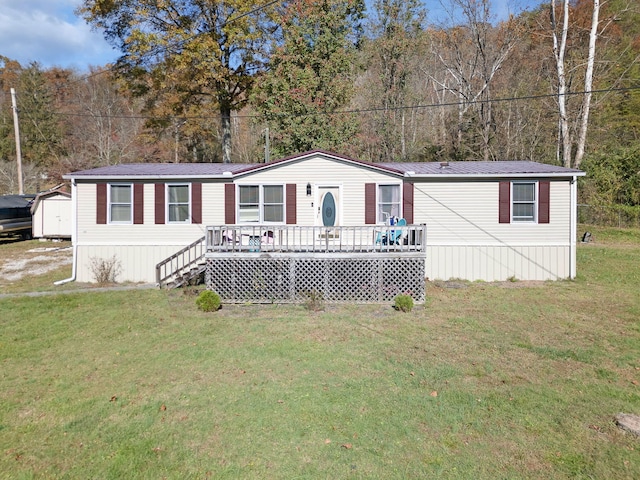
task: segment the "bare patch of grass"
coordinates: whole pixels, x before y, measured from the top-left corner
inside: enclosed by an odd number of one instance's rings
[[[6,239],[0,243],[0,293],[10,293],[51,290],[55,290],[54,282],[67,278],[71,275],[72,268],[71,264],[72,258],[71,244],[67,241],[57,242],[41,242],[37,240],[25,241],[11,241]]]

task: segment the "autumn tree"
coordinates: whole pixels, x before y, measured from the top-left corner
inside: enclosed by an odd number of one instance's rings
[[[136,101],[118,89],[118,84],[109,70],[104,68],[92,68],[87,76],[74,76],[69,83],[69,93],[70,101],[64,106],[68,148],[70,152],[68,164],[70,168],[86,168],[135,161],[140,159],[139,136],[143,129],[143,120],[139,113],[140,109]]]
[[[349,105],[353,90],[355,52],[364,6],[363,0],[295,0],[283,4],[281,15],[282,40],[273,42],[269,69],[260,79],[260,89],[254,97],[254,104],[269,126],[273,142],[272,150],[277,155],[286,155],[317,148],[331,149],[346,152],[350,141],[357,130],[357,123],[352,115],[331,115]]]
[[[167,110],[179,116],[187,109],[202,107],[198,110],[203,116],[216,107],[220,115],[222,156],[223,162],[231,162],[231,113],[244,105],[254,84],[255,74],[263,68],[266,54],[265,46],[274,32],[268,16],[270,2],[258,7],[251,0],[129,0],[117,2],[110,0],[84,0],[79,12],[91,25],[104,31],[105,38],[123,53],[117,63],[117,70],[127,81],[133,92],[155,100],[154,104],[165,103]]]
[[[408,157],[406,117],[409,112],[407,107],[418,99],[410,79],[417,69],[418,50],[426,14],[421,2],[417,0],[378,0],[373,3],[373,16],[369,26],[370,36],[366,42],[365,47],[368,63],[367,75],[363,82],[362,89],[369,97],[368,108],[373,109],[370,134],[375,142],[377,154],[375,160],[384,161],[406,161]]]

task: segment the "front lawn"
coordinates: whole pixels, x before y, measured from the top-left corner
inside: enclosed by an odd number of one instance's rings
[[[36,298],[0,299],[0,478],[230,478],[457,478],[461,479],[640,478],[640,439],[618,429],[613,418],[619,412],[640,414],[640,233],[594,229],[594,243],[579,246],[578,280],[540,283],[508,282],[499,284],[455,282],[456,289],[444,283],[429,283],[427,304],[405,314],[386,305],[328,306],[324,312],[311,312],[299,305],[226,305],[213,315],[197,311],[193,294],[155,290],[73,294]]]

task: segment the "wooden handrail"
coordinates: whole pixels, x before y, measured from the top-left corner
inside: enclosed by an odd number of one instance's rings
[[[206,236],[203,236],[159,263],[156,266],[156,283],[161,289],[166,280],[177,276],[184,273],[190,269],[203,259],[205,251],[205,240]]]

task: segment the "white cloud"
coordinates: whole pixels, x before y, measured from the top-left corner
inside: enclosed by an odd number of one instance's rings
[[[20,62],[23,66],[32,61],[38,61],[43,67],[57,66],[84,70],[90,65],[101,65],[116,60],[118,52],[111,49],[100,33],[94,31],[80,18],[73,14],[74,9],[80,4],[82,0],[0,0],[0,54]]]

